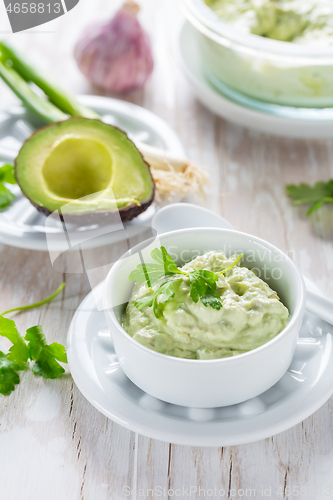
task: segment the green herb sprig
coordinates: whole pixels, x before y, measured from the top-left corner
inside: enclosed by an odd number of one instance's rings
[[[166,304],[175,294],[175,284],[180,281],[185,277],[189,279],[190,287],[190,296],[196,304],[200,299],[205,307],[211,307],[217,310],[221,309],[222,305],[222,301],[220,296],[216,291],[216,283],[219,279],[219,275],[226,273],[239,263],[243,255],[239,255],[232,264],[217,274],[207,270],[197,270],[188,272],[178,268],[174,261],[167,252],[164,246],[152,250],[151,255],[157,264],[151,263],[139,264],[130,274],[128,279],[138,284],[146,283],[147,288],[151,288],[160,281],[164,280],[158,288],[143,296],[134,303],[138,310],[153,306],[154,313],[157,318],[162,317],[164,308]]]
[[[333,180],[326,182],[319,182],[312,186],[302,183],[299,185],[288,185],[286,188],[287,195],[289,195],[293,200],[293,205],[311,204],[311,206],[307,212],[307,216],[310,216],[313,212],[317,210],[326,203],[333,203]]]
[[[14,200],[15,196],[5,185],[6,183],[11,184],[16,184],[16,180],[14,174],[14,166],[7,164],[0,168],[0,210],[4,210],[10,206]]]
[[[56,343],[48,345],[41,326],[35,326],[28,329],[24,338],[19,332],[14,321],[3,317],[3,315],[13,311],[20,311],[37,307],[51,301],[64,288],[65,284],[62,284],[51,296],[40,302],[26,306],[23,306],[6,311],[0,315],[0,336],[7,338],[13,344],[6,355],[0,350],[0,395],[8,396],[15,390],[15,386],[20,383],[20,378],[18,372],[23,371],[27,369],[29,360],[33,363],[32,370],[35,376],[41,376],[46,379],[56,379],[62,376],[65,370],[58,362],[67,363],[67,358],[65,347],[60,344]]]
[[[23,311],[40,307],[51,301],[62,291],[65,286],[65,283],[62,283],[58,289],[55,292],[45,299],[41,301],[31,304],[17,307],[10,309],[7,310],[1,313],[0,314],[1,315],[5,315],[14,312]]]
[[[24,371],[27,367],[29,359],[33,362],[32,372],[37,376],[41,376],[46,379],[55,379],[60,377],[65,371],[63,367],[57,362],[67,363],[67,358],[64,346],[57,343],[48,345],[41,326],[35,326],[28,329],[24,338],[21,335],[17,329],[14,321],[0,316],[0,335],[7,338],[13,344],[7,355],[0,351],[0,395],[9,396],[14,390],[16,385],[20,383],[19,371]]]

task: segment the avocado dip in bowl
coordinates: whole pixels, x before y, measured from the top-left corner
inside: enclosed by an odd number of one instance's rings
[[[281,302],[276,292],[253,271],[245,267],[240,267],[238,262],[242,255],[233,255],[228,258],[223,252],[211,251],[196,257],[172,275],[161,277],[156,284],[140,283],[136,284],[124,315],[123,327],[134,339],[149,348],[166,355],[190,359],[215,359],[229,357],[245,353],[263,345],[281,332],[289,322],[289,311]],[[155,254],[160,249],[154,249]],[[197,289],[202,287],[202,293]]]
[[[277,248],[258,238],[232,230],[197,228],[166,233],[138,245],[127,253],[113,266],[106,279],[103,297],[105,312],[117,355],[123,370],[133,383],[152,396],[170,403],[192,407],[205,408],[231,405],[253,398],[271,387],[284,375],[292,360],[305,307],[305,293],[302,277],[290,259]],[[168,255],[167,278],[148,287],[144,281],[133,286],[133,281],[145,279],[132,272],[142,270],[142,266],[156,265],[156,250],[163,247]],[[155,304],[149,304],[150,297],[161,284],[165,284]],[[241,254],[243,262],[234,263]],[[199,278],[206,280],[206,288]]]
[[[203,70],[209,81],[227,95],[233,95],[237,101],[237,94],[259,101],[283,106],[309,108],[328,108],[333,106],[333,3],[329,0],[180,0],[185,14],[192,27]]]

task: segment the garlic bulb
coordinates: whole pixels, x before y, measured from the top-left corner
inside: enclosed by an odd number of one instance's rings
[[[90,82],[108,91],[122,93],[143,87],[152,71],[154,66],[150,42],[147,34],[143,29],[137,18],[137,14],[140,8],[134,0],[126,0],[123,6],[109,22],[105,24],[88,28],[76,45],[74,55],[80,69]]]

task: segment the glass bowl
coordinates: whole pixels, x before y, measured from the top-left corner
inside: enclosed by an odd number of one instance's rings
[[[180,0],[183,10],[188,20],[195,28],[198,48],[204,71],[208,79],[213,82],[219,82],[230,89],[249,97],[261,101],[286,106],[309,108],[325,108],[333,106],[333,46],[316,45],[312,46],[274,40],[251,34],[244,33],[227,24],[220,18],[201,0]]]

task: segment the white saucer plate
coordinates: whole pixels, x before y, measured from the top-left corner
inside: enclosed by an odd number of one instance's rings
[[[223,408],[205,409],[195,409],[165,403],[143,392],[129,380],[121,369],[113,347],[112,338],[108,329],[102,306],[103,283],[100,283],[84,300],[79,307],[72,321],[68,336],[68,362],[74,381],[81,392],[92,405],[113,421],[137,433],[160,440],[178,444],[196,446],[229,446],[247,443],[266,438],[286,430],[302,421],[322,406],[333,393],[333,356],[332,343],[333,327],[322,321],[310,313],[306,312],[293,361],[284,377],[273,387],[258,397],[240,404]],[[313,284],[306,283],[315,292],[320,293]],[[222,218],[218,226],[223,227]],[[190,217],[190,226],[194,219]]]
[[[13,191],[16,196],[16,200],[10,208],[0,214],[0,242],[17,247],[37,250],[62,251],[68,250],[68,242],[63,236],[64,230],[61,222],[49,219],[45,226],[46,218],[36,210],[22,194],[18,186],[13,186]],[[164,121],[154,114],[137,105],[114,99],[96,96],[80,96],[80,101],[86,105],[91,107],[101,115],[103,120],[124,130],[134,142],[144,142],[152,146],[172,151],[176,154],[184,155],[184,150],[178,137]],[[23,108],[19,106],[0,113],[0,165],[12,160],[16,155],[25,139],[37,128],[43,125]],[[122,240],[137,236],[142,232],[142,228],[149,227],[156,210],[153,204],[147,211],[129,223],[124,224],[125,229],[107,233],[96,226],[69,227],[72,241],[78,241],[86,248],[90,248],[118,242]]]
[[[202,68],[196,41],[195,30],[187,20],[178,31],[175,47],[175,57],[182,72],[191,86],[199,101],[213,113],[239,125],[262,132],[275,135],[299,138],[324,138],[333,136],[333,119],[328,117],[323,109],[322,118],[313,117],[313,119],[301,119],[285,117],[258,111],[239,104],[229,99],[221,93],[207,79]]]

